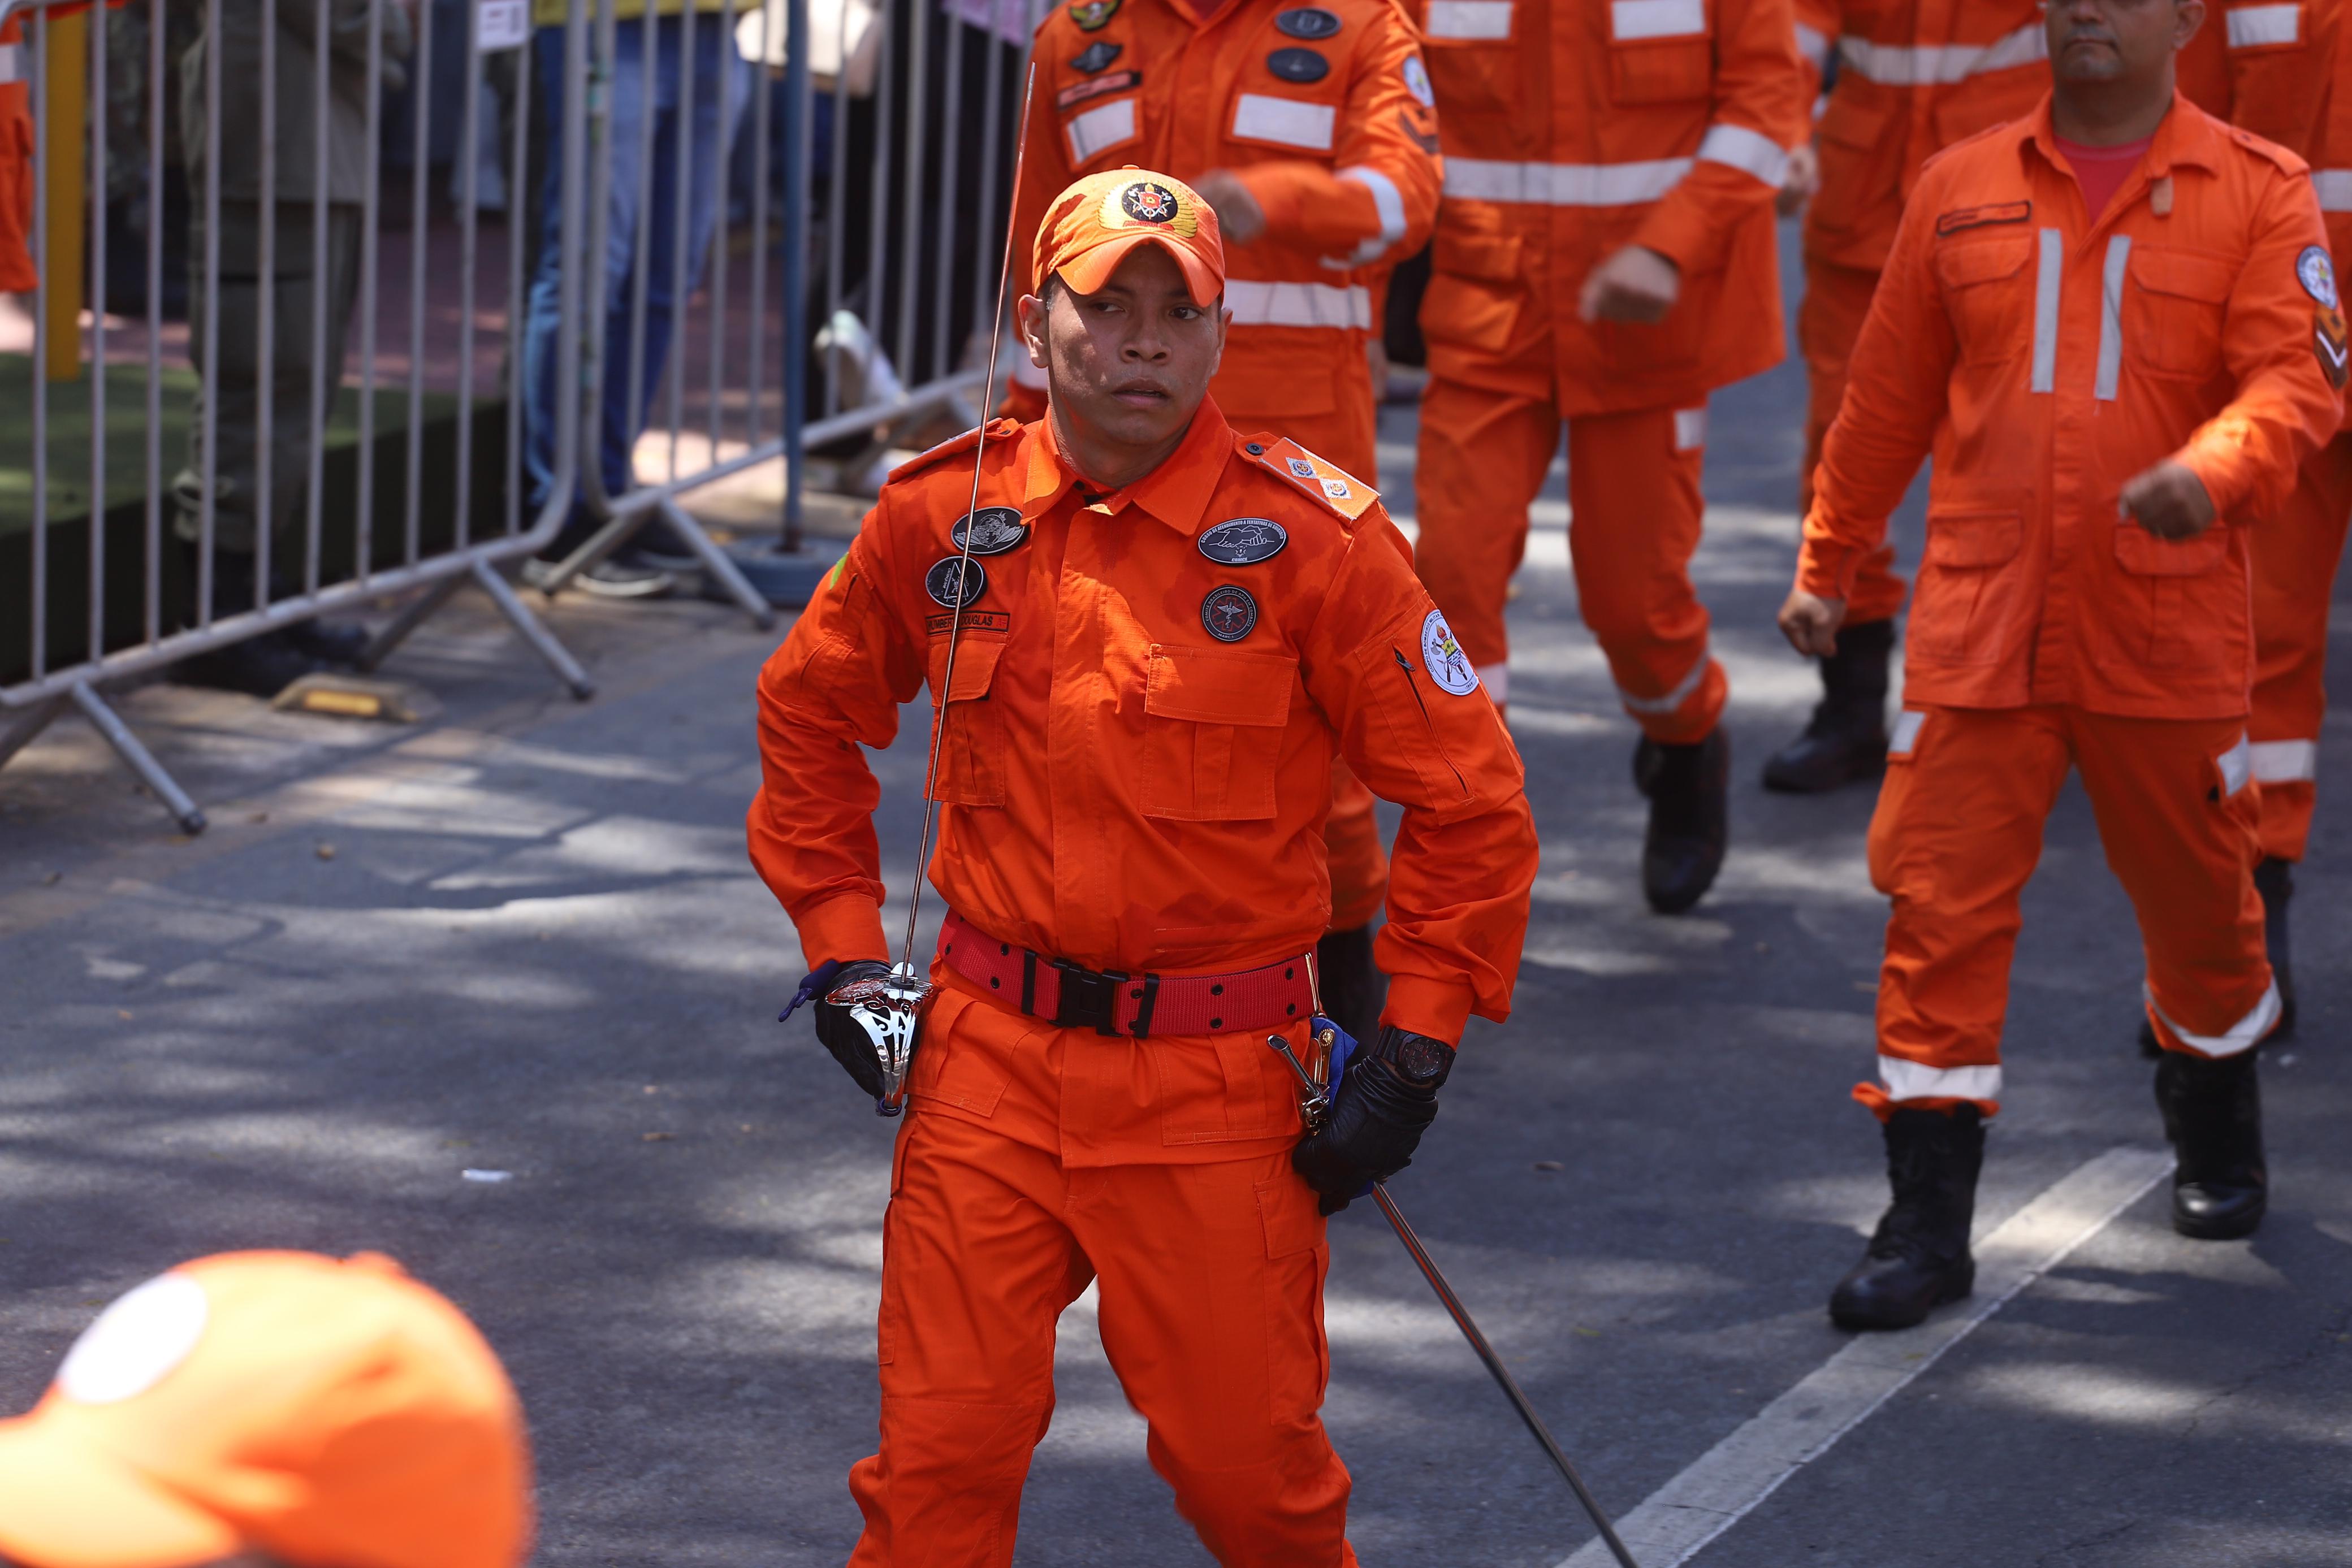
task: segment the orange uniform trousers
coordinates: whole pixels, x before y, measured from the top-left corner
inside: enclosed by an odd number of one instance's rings
[[[1687,575],[1701,533],[1705,406],[1692,410],[1656,409],[1569,418],[1570,552],[1580,613],[1608,660],[1623,706],[1651,738],[1664,743],[1696,743],[1716,727],[1727,693],[1727,677],[1708,651],[1709,617]],[[1422,403],[1417,473],[1416,570],[1498,703],[1507,697],[1505,601],[1527,544],[1528,506],[1539,492],[1559,444],[1561,417],[1550,394],[1535,395],[1433,378]],[[1549,375],[1549,343],[1538,338],[1529,361]]]
[[[1822,457],[1824,441],[1844,395],[1850,359],[1880,277],[1877,270],[1841,266],[1806,256],[1806,289],[1798,312],[1798,340],[1808,373],[1808,400],[1799,508],[1801,517],[1812,510],[1814,472]],[[1894,546],[1884,542],[1861,559],[1848,603],[1846,623],[1856,624],[1893,619],[1902,608],[1906,587],[1894,570]]]
[[[1876,1006],[1881,1082],[1857,1086],[1856,1097],[1884,1115],[1893,1106],[1976,1103],[1989,1114],[1999,1109],[2000,1044],[2022,890],[2039,861],[2045,821],[2070,768],[2078,769],[2093,806],[2105,858],[2133,903],[2144,946],[2149,1019],[2166,1050],[2223,1057],[2252,1046],[2275,1024],[2280,1006],[2264,954],[2263,905],[2252,883],[2258,805],[2242,719],[2171,720],[2118,717],[2061,706],[1983,709],[1906,706],[1894,732],[1888,769],[1867,839],[1873,883],[1893,900]]]
[[[2313,812],[2318,738],[2326,709],[2325,673],[2330,603],[2352,508],[2352,434],[2339,434],[2304,463],[2292,497],[2283,511],[2248,529],[2253,565],[2253,607],[2257,670],[2250,724],[2254,775],[2261,785],[2261,849],[2265,856],[2294,862],[2304,858]]]

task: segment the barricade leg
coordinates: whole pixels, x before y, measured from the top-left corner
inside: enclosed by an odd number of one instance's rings
[[[187,834],[200,834],[208,824],[205,814],[89,684],[79,681],[68,689],[74,706],[166,807]]]
[[[61,695],[33,705],[0,721],[0,767],[37,737],[66,710],[69,699]]]

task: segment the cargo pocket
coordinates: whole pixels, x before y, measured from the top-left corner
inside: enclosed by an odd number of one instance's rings
[[[2137,522],[2124,521],[2114,527],[2114,549],[2118,565],[2130,580],[2126,591],[2138,611],[2138,624],[2130,630],[2126,651],[2138,662],[2153,667],[2175,667],[2212,659],[2211,630],[2243,624],[2248,589],[2242,572],[2228,571],[2231,541],[2228,526],[2216,522],[2190,539],[2159,539]]]
[[[1426,16],[1426,62],[1435,92],[1449,116],[1475,116],[1480,110],[1507,111],[1527,99],[1525,77],[1530,63],[1530,51],[1518,44],[1515,0],[1431,0]]]
[[[1419,323],[1427,340],[1492,353],[1502,353],[1509,345],[1520,318],[1525,292],[1517,276],[1521,245],[1516,235],[1453,235],[1442,230],[1433,243],[1431,281],[1423,301]]]
[[[1002,716],[991,700],[991,686],[1005,643],[1002,636],[967,635],[960,641],[943,724],[939,720],[940,690],[948,678],[948,638],[942,635],[930,642],[929,669],[939,747],[934,796],[939,801],[972,806],[1003,806],[1005,801],[1005,737]]]
[[[2006,570],[2020,553],[2023,537],[2023,516],[2017,508],[1930,505],[1926,543],[1906,641],[1921,657],[1946,664],[1986,664],[1998,663],[2007,647],[1999,633],[2011,582]]]
[[[2016,357],[2032,344],[2034,283],[2025,271],[2037,242],[2032,232],[2018,228],[1990,237],[1977,237],[1972,231],[1960,230],[1960,236],[1937,244],[1933,266],[1954,328],[1961,360],[1970,363],[2000,362]]]
[[[1298,668],[1296,657],[1231,650],[1154,644],[1150,653],[1144,702],[1144,754],[1139,792],[1141,811],[1146,817],[1181,821],[1245,821],[1274,816],[1276,771]]]
[[[1612,0],[1610,66],[1612,101],[1627,105],[1676,102],[1706,98],[1713,89],[1714,67],[1705,0]]]
[[[1899,191],[1904,141],[1884,135],[1895,109],[1891,100],[1846,86],[1832,97],[1817,126],[1822,170],[1822,183],[1811,200],[1807,222],[1826,235],[1850,234]]]
[[[2143,243],[2134,246],[2126,267],[2131,283],[2124,303],[2123,322],[2125,354],[2136,369],[2158,376],[2202,380],[2222,371],[2221,341],[2226,306],[2240,269],[2231,259],[2210,254]]]

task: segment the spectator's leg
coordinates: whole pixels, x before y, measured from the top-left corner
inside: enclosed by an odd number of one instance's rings
[[[523,471],[527,516],[534,523],[554,487],[561,283],[562,273],[561,124],[563,108],[565,27],[552,25],[536,29],[531,43],[533,80],[532,107],[548,150],[538,195],[538,250],[528,287],[523,348],[525,400]]]
[[[177,537],[193,544],[200,540],[205,456],[205,416],[209,408],[215,427],[214,538],[216,550],[249,559],[255,548],[254,487],[257,308],[259,305],[256,256],[259,210],[257,203],[224,201],[219,204],[220,267],[216,322],[207,317],[205,291],[200,276],[191,288],[188,350],[199,381],[193,406],[186,465],[173,480]],[[216,614],[251,607],[250,570],[243,572],[242,602],[233,601],[238,586],[216,578],[213,606]],[[201,194],[190,232],[191,255],[202,257],[206,243]],[[203,373],[208,356],[215,360],[215,391],[209,405],[204,392]]]

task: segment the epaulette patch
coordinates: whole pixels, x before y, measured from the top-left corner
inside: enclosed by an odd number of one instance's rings
[[[1243,444],[1243,452],[1270,471],[1317,499],[1342,517],[1354,522],[1379,498],[1375,489],[1287,439],[1253,439]]]
[[[2227,128],[2234,140],[2250,152],[2267,161],[2290,178],[2303,178],[2311,172],[2308,162],[2291,150],[2240,127],[2231,126]]]
[[[1019,421],[1003,417],[985,426],[965,431],[940,443],[892,469],[887,476],[887,482],[896,482],[909,476],[947,457],[973,449],[978,444],[984,429],[991,441],[1002,441],[1017,434],[1021,427]]]

